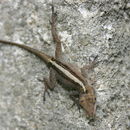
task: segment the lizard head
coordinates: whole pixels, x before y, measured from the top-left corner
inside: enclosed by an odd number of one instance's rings
[[[86,88],[86,92],[82,93],[81,94],[79,99],[79,103],[83,108],[86,112],[87,116],[92,119],[96,118],[95,117],[96,111],[96,97],[94,88],[90,86],[87,86]]]

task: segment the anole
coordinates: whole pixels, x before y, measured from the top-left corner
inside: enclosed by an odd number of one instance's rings
[[[77,68],[73,65],[68,64],[62,61],[61,62],[62,51],[61,46],[61,42],[56,30],[56,21],[57,15],[54,10],[54,8],[52,5],[52,14],[50,23],[51,25],[51,29],[53,40],[56,45],[55,57],[52,57],[42,52],[32,48],[23,44],[19,44],[14,42],[4,41],[6,40],[0,40],[1,43],[17,46],[26,50],[34,54],[43,60],[47,65],[50,69],[50,74],[49,79],[45,78],[43,79],[45,85],[44,98],[45,100],[45,93],[48,92],[48,89],[53,90],[57,83],[57,82],[61,84],[65,88],[70,89],[74,89],[77,93],[69,96],[75,101],[75,103],[79,105],[85,110],[88,117],[93,118],[95,117],[96,109],[96,97],[94,88],[90,85],[88,83],[85,76],[84,72],[86,68],[89,68],[85,66],[81,68]]]

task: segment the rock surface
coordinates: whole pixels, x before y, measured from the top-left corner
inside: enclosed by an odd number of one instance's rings
[[[58,15],[57,29],[63,44],[65,60],[71,63],[77,64],[81,66],[88,62],[88,59],[98,55],[99,64],[95,67],[94,72],[95,87],[97,94],[97,119],[93,122],[91,122],[86,118],[84,110],[79,113],[76,106],[70,109],[72,102],[67,93],[59,84],[53,93],[50,93],[50,98],[47,96],[45,104],[43,101],[43,97],[44,85],[38,79],[48,76],[49,72],[45,64],[35,56],[20,48],[4,45],[0,43],[0,130],[77,130],[125,130],[130,129],[130,3],[126,0],[53,0],[54,5]],[[55,48],[52,39],[49,22],[51,14],[51,0],[0,0],[0,39],[3,39],[23,43],[29,46],[36,48],[45,52],[53,56]]]

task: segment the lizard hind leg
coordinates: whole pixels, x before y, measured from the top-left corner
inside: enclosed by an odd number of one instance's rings
[[[43,97],[43,101],[47,100],[46,99],[46,92],[50,97],[50,94],[48,90],[48,89],[52,91],[53,91],[55,87],[57,84],[57,82],[54,70],[51,68],[50,69],[50,73],[49,78],[44,78],[43,82],[44,82],[45,87]]]
[[[54,10],[54,6],[52,4],[52,10],[51,23],[50,21],[51,26],[51,30],[53,41],[56,45],[55,56],[56,59],[61,60],[62,59],[61,55],[62,57],[62,50],[61,41],[58,35],[56,28],[57,14]]]

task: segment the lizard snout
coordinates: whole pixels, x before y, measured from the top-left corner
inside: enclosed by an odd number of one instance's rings
[[[96,115],[96,100],[95,96],[88,93],[84,93],[86,94],[81,94],[79,102],[80,104],[86,112],[87,116],[92,119],[94,119]]]

